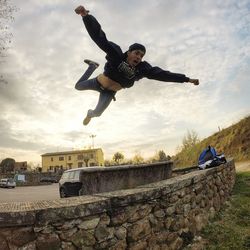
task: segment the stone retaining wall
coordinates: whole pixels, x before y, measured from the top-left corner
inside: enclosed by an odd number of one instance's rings
[[[229,196],[235,181],[235,170],[234,161],[225,164],[215,168],[200,171],[196,171],[169,179],[131,189],[115,191],[88,196],[47,201],[23,203],[10,203],[0,204],[0,249],[37,249],[41,250],[54,249],[83,249],[87,250],[94,249],[109,249],[117,250],[128,249],[132,250],[147,249],[157,250],[180,249],[192,239],[202,228],[207,222],[209,218],[213,217]]]
[[[81,168],[80,180],[82,184],[82,189],[78,192],[82,195],[87,195],[112,191],[124,189],[129,189],[134,188],[140,185],[143,185],[167,179],[172,177],[172,173],[173,161],[164,161],[166,162],[161,162],[149,164],[133,165],[129,165],[106,167],[105,168],[95,167]]]

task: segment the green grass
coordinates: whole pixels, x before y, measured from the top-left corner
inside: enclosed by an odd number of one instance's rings
[[[236,174],[236,181],[231,199],[221,210],[217,215],[212,222],[207,225],[202,232],[202,238],[207,240],[206,250],[243,250],[250,249],[250,172],[244,172]]]

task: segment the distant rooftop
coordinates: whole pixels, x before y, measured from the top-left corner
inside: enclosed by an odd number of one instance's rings
[[[41,156],[48,156],[61,155],[70,154],[75,153],[73,154],[82,153],[86,153],[95,151],[99,150],[103,151],[102,150],[101,148],[94,148],[92,149],[88,149],[76,150],[68,151],[54,152],[42,154]]]

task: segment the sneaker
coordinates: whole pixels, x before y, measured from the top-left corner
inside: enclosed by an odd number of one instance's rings
[[[93,61],[88,59],[85,59],[84,62],[89,65],[94,65],[96,69],[97,67],[98,69],[99,63]]]
[[[88,125],[89,121],[90,122],[91,119],[92,118],[87,115],[83,121],[83,125],[85,126]]]

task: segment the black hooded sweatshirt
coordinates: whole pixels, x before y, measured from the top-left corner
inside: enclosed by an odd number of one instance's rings
[[[135,81],[137,81],[145,77],[151,79],[168,82],[188,82],[190,79],[183,74],[173,73],[169,71],[164,70],[159,67],[152,67],[148,62],[144,61],[140,62],[135,68],[130,67],[126,62],[127,52],[123,53],[120,47],[116,44],[110,41],[108,41],[105,34],[97,20],[91,15],[87,15],[82,17],[86,28],[89,34],[92,39],[106,54],[106,59],[107,61],[104,68],[104,75],[117,82],[124,88],[128,88],[133,86]]]

